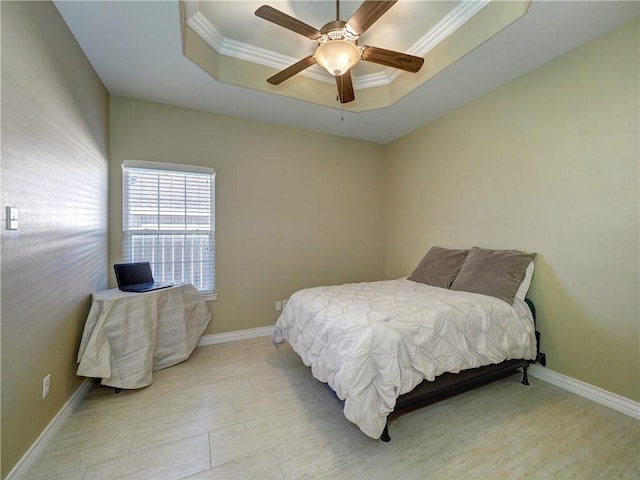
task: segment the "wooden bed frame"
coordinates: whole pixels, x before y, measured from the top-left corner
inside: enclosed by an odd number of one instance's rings
[[[380,439],[388,443],[391,439],[389,435],[389,421],[398,416],[439,401],[470,390],[516,373],[521,368],[523,373],[522,384],[529,385],[527,371],[529,365],[538,362],[545,366],[546,358],[544,354],[540,353],[540,334],[536,330],[537,355],[535,360],[513,359],[500,363],[462,371],[456,374],[452,373],[446,373],[439,376],[433,381],[424,381],[411,391],[398,397],[394,411],[389,414],[385,427]],[[524,299],[531,311],[535,322],[536,317],[535,306],[529,298]],[[329,386],[325,384],[338,400],[343,403]]]

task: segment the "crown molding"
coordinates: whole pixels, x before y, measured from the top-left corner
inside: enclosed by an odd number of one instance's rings
[[[217,51],[220,52],[224,38],[215,27],[201,12],[197,11],[194,13],[190,11],[191,15],[188,15],[187,4],[191,5],[199,3],[196,1],[191,1],[189,2],[185,2],[185,16],[187,19],[186,23],[191,28],[208,44]]]
[[[299,61],[301,59],[292,57],[248,44],[231,39],[225,38],[218,53],[225,55],[271,67],[281,70]],[[301,73],[306,76],[311,78],[329,83],[336,82],[333,78],[320,67],[316,66],[312,66]]]
[[[281,70],[298,61],[299,59],[224,37],[210,21],[199,11],[199,0],[184,0],[184,9],[187,25],[209,45],[221,54]],[[409,54],[423,57],[447,37],[453,33],[487,5],[492,0],[464,0],[455,7],[431,29],[408,49]],[[354,88],[361,89],[388,85],[401,75],[402,71],[391,68],[386,68],[380,72],[359,76],[353,75]],[[299,74],[324,82],[333,83],[334,79],[319,67],[314,66],[305,70]]]
[[[490,3],[491,0],[465,0],[459,4],[446,15],[431,29],[421,38],[408,49],[408,53],[417,56],[424,56],[442,41],[453,33],[486,6]]]
[[[198,13],[199,13],[199,1],[197,0],[183,0],[184,12],[185,18],[190,18]]]
[[[259,64],[281,70],[298,61],[299,59],[224,37],[216,28],[194,5],[200,2],[193,0],[185,3],[185,15],[187,19],[187,25],[209,45],[220,54]],[[319,68],[311,67],[300,74],[311,78],[333,84],[333,78],[326,74]]]
[[[424,57],[434,48],[445,39],[456,31],[475,15],[491,2],[491,0],[464,0],[455,7],[446,15],[431,29],[408,49],[407,53],[420,57]],[[390,73],[390,79],[389,83],[397,78],[402,72],[396,69],[388,69]]]

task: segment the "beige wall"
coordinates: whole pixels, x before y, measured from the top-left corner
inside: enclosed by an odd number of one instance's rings
[[[547,352],[549,368],[636,401],[640,400],[639,219],[639,66],[638,21],[636,20],[425,126],[386,147],[386,273],[389,278],[408,274],[430,246],[513,248],[538,252],[535,274],[530,294],[538,309],[543,351]]]
[[[1,343],[2,385],[1,421],[2,425],[2,478],[8,473],[76,390],[82,380],[75,375],[77,350],[92,291],[107,287],[107,267],[108,94],[51,2],[1,2],[2,30],[2,138],[1,309],[2,331]],[[19,231],[7,231],[4,226],[6,205],[19,208]],[[45,400],[41,398],[42,378],[51,373],[51,392]]]
[[[20,229],[16,232],[1,230],[2,477],[6,475],[78,387],[74,361],[92,290],[106,288],[112,263],[121,259],[121,160],[134,159],[212,166],[217,170],[217,282],[220,299],[210,303],[214,318],[207,334],[271,325],[275,320],[274,302],[305,286],[398,277],[409,273],[430,246],[519,248],[539,253],[531,295],[538,305],[539,325],[551,369],[638,401],[639,397],[639,296],[638,22],[626,25],[385,147],[373,144],[123,98],[112,97],[109,122],[108,95],[51,3],[2,1],[2,209],[9,204],[20,209]],[[42,376],[52,373],[52,392],[46,400],[40,398]],[[107,257],[107,175],[110,180],[110,245]]]
[[[246,329],[274,324],[277,317],[274,301],[286,298],[298,289],[315,285],[380,279],[384,272],[384,211],[382,150],[379,145],[191,110],[113,96],[111,100],[110,182],[110,262],[122,260],[122,190],[121,163],[126,159],[179,163],[213,167],[216,171],[216,279],[218,300],[209,303],[213,317],[206,334]]]

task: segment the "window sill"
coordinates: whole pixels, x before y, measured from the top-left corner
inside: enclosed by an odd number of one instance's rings
[[[213,301],[217,300],[218,294],[216,293],[209,293],[205,294],[202,294],[204,300],[207,301]]]

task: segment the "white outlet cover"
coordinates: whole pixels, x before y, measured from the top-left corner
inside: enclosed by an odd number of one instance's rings
[[[50,374],[43,378],[42,385],[42,397],[43,399],[47,397],[49,393],[50,389],[50,380],[51,376]]]

